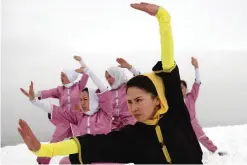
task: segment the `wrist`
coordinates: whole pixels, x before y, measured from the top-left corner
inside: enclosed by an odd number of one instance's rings
[[[132,69],[132,65],[130,65],[126,68],[129,70]]]

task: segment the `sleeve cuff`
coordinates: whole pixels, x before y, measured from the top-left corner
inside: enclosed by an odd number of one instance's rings
[[[41,92],[36,92],[35,95],[35,97],[41,97]]]
[[[160,21],[158,22],[163,22],[166,21],[164,22],[170,21],[170,16],[168,12],[162,7],[159,7],[158,11],[156,15],[156,18]]]
[[[90,75],[91,71],[91,69],[87,67],[84,69],[84,73],[88,75]]]
[[[139,71],[135,68],[132,66],[129,70],[134,76],[137,75],[141,74],[140,71]]]

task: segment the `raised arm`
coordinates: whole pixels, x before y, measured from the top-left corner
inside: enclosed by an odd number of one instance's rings
[[[142,73],[134,67],[132,66],[134,65],[130,65],[125,59],[121,58],[117,58],[116,60],[119,64],[119,67],[128,69],[133,75],[134,76],[140,75]]]
[[[101,92],[103,92],[107,90],[107,86],[103,84],[103,83],[94,73],[84,62],[80,56],[74,56],[75,59],[80,62],[81,66],[81,68],[76,70],[78,73],[85,73],[83,74],[89,76],[100,91]],[[81,89],[84,89],[86,85],[87,84],[85,84],[84,88]]]
[[[146,3],[134,3],[136,4],[131,4],[131,7],[138,10],[145,12],[153,16],[157,16],[156,17],[158,20],[160,29],[161,49],[161,58],[163,70],[166,72],[171,72],[175,67],[174,55],[173,48],[173,39],[171,27],[170,16],[168,12],[162,7],[154,4]]]
[[[106,91],[108,87],[97,77],[91,69],[87,67],[88,68],[85,68],[84,72],[89,75],[89,76],[100,91],[101,92],[102,92]]]
[[[84,68],[85,70],[86,66],[84,62],[80,56],[74,56],[74,59],[79,62],[81,66],[80,68],[76,70],[77,72],[83,74],[80,81],[79,80],[80,89],[84,89],[86,87],[88,80],[88,75],[84,73]]]
[[[198,62],[196,58],[192,57],[191,60],[191,62],[195,69],[195,81],[192,87],[191,93],[195,101],[196,100],[197,100],[199,92],[201,82],[199,70],[199,66]]]
[[[169,13],[162,7],[159,7],[156,17],[158,19],[160,30],[161,48],[161,58],[162,64],[164,71],[169,72],[170,72],[174,69],[175,65],[173,47],[173,39]]]
[[[86,87],[88,80],[88,75],[87,74],[83,74],[79,82],[80,88],[80,89],[84,89]]]

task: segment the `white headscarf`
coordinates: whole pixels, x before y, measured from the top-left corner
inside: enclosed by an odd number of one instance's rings
[[[75,70],[71,69],[63,69],[63,71],[62,72],[67,76],[69,81],[71,82],[67,84],[64,84],[65,87],[68,88],[74,85],[76,80],[77,80],[77,79],[79,75]]]
[[[128,79],[124,72],[124,69],[119,67],[111,67],[106,70],[115,80],[112,86],[111,87],[112,89],[116,89],[120,87],[120,86],[128,81]]]
[[[99,109],[99,99],[98,95],[97,95],[95,90],[91,89],[88,89],[89,97],[89,111],[83,113],[85,113],[85,114],[90,116],[96,113]]]

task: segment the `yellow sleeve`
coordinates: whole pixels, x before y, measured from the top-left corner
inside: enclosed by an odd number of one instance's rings
[[[74,154],[79,152],[78,146],[75,140],[73,139],[69,140],[66,140],[61,142],[45,144],[41,144],[41,147],[39,151],[35,152],[33,152],[36,156],[43,157],[63,156],[65,155]]]
[[[173,39],[171,27],[170,20],[170,16],[168,12],[162,7],[159,7],[159,9],[156,15],[156,17],[158,20],[160,29],[161,47],[161,58],[163,69],[168,72],[172,71],[174,69],[175,65],[174,59],[173,44]]]

